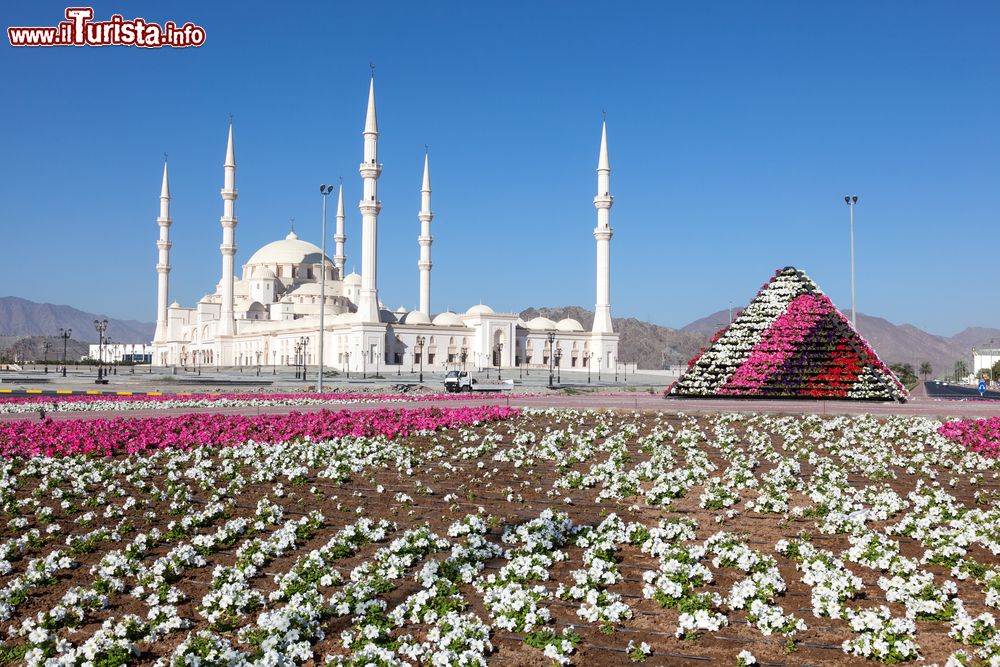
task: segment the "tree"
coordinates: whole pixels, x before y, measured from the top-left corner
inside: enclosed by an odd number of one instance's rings
[[[956,382],[960,381],[968,375],[968,368],[963,360],[959,360],[955,362],[953,374],[953,378]]]
[[[920,374],[924,377],[924,381],[926,382],[929,375],[933,373],[932,365],[928,362],[922,362],[919,369]]]
[[[909,387],[916,383],[918,379],[911,364],[907,363],[899,363],[890,365],[890,369],[905,386]]]

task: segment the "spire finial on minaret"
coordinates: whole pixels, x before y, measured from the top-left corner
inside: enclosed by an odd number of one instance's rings
[[[430,192],[431,188],[429,174],[429,151],[427,151],[425,144],[425,160],[422,185],[421,192]]]
[[[610,171],[610,166],[608,154],[607,136],[606,127],[606,119],[602,121],[602,133],[600,153],[599,160],[598,171]]]
[[[374,70],[374,65],[372,65],[372,77],[370,81],[370,86],[365,126],[363,134],[377,134],[378,132],[375,99],[373,74]]]
[[[232,115],[230,112],[229,117],[229,130],[225,166],[229,167],[230,166],[235,167],[235,156],[234,149],[233,130]]]
[[[169,186],[168,181],[168,170],[167,155],[168,154],[164,153],[164,164],[160,198],[170,198]]]

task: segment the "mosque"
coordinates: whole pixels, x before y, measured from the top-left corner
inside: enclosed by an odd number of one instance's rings
[[[316,365],[322,353],[325,366],[333,370],[376,373],[422,365],[424,369],[495,367],[548,368],[552,363],[562,369],[613,369],[617,358],[618,336],[613,330],[610,306],[610,211],[612,204],[606,123],[603,127],[597,172],[596,279],[595,319],[589,332],[571,318],[556,322],[539,316],[525,323],[517,314],[499,313],[480,303],[461,313],[447,311],[431,314],[431,194],[429,162],[425,154],[419,221],[419,309],[390,311],[380,302],[377,284],[377,224],[382,204],[378,197],[378,180],[383,166],[378,161],[378,126],[372,77],[364,129],[364,158],[359,169],[363,183],[361,273],[344,275],[345,214],[342,183],[338,198],[333,258],[325,257],[321,248],[291,233],[258,249],[235,276],[236,232],[236,166],[232,123],[229,128],[224,171],[221,259],[221,282],[192,308],[169,302],[170,196],[166,163],[163,172],[159,213],[157,316],[152,355],[153,365],[199,364],[231,367],[299,364]]]

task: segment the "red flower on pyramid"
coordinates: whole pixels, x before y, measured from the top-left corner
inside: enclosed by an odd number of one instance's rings
[[[671,396],[695,396],[782,398],[836,398],[862,400],[906,400],[905,388],[833,304],[804,273],[791,266],[776,272],[751,303],[729,326],[718,334],[705,351],[690,363],[688,369],[668,391]]]

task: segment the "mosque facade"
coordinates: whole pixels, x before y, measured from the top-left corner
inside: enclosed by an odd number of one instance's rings
[[[325,257],[321,248],[291,233],[256,250],[236,275],[236,164],[232,123],[229,128],[224,171],[220,283],[192,307],[169,302],[170,202],[168,171],[164,163],[160,200],[157,276],[157,317],[151,357],[154,365],[268,366],[298,364],[317,365],[321,348],[324,365],[331,370],[378,373],[422,366],[426,369],[500,367],[583,369],[613,369],[618,357],[618,336],[613,330],[610,302],[610,211],[612,204],[606,123],[603,127],[597,172],[596,272],[595,320],[589,332],[576,319],[553,321],[539,316],[526,322],[514,313],[500,313],[481,303],[463,312],[431,312],[431,194],[429,160],[425,154],[421,194],[419,249],[419,309],[387,310],[380,299],[377,285],[378,181],[383,166],[378,161],[378,127],[372,78],[364,129],[364,155],[359,170],[364,186],[359,208],[362,216],[361,273],[345,274],[345,213],[342,183],[338,195],[333,258]]]

